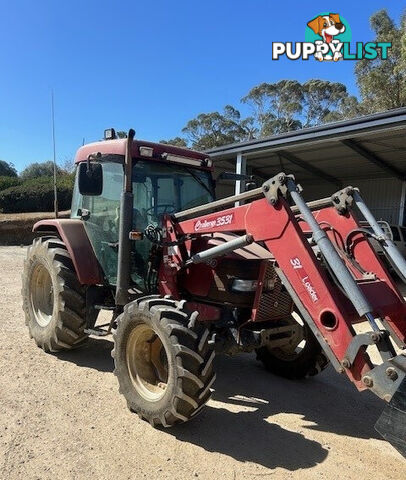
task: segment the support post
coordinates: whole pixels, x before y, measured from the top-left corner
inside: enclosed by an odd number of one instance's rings
[[[238,153],[237,155],[236,162],[236,166],[235,173],[241,175],[246,175],[246,161],[245,157],[243,157],[242,153]],[[245,181],[243,180],[238,180],[236,181],[235,190],[235,195],[239,195],[239,194],[244,192],[245,190]],[[235,206],[239,206],[241,202],[237,202],[236,201]]]
[[[398,222],[400,226],[404,226],[405,214],[405,210],[406,190],[406,181],[403,181],[402,184],[401,195],[401,199],[399,209],[399,220]]]

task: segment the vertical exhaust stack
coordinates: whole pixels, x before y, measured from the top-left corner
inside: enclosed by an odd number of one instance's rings
[[[129,238],[129,233],[132,229],[133,205],[132,180],[132,147],[135,131],[131,128],[128,133],[127,139],[124,168],[124,179],[123,192],[121,193],[120,204],[119,240],[117,279],[116,294],[116,305],[122,305],[128,304],[128,293],[130,281],[130,258],[131,242]]]

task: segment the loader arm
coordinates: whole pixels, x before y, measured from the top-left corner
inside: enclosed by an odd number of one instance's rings
[[[396,392],[406,377],[406,355],[396,355],[390,339],[403,350],[406,339],[406,304],[397,287],[372,248],[351,210],[351,188],[333,195],[337,202],[327,198],[313,204],[313,211],[303,200],[293,178],[282,173],[264,183],[262,192],[256,191],[243,194],[251,203],[197,216],[196,214],[210,210],[210,204],[190,211],[176,214],[174,219],[167,218],[166,230],[168,241],[174,243],[181,237],[188,237],[190,242],[199,235],[223,232],[234,232],[240,235],[237,239],[206,250],[188,259],[187,248],[166,248],[163,257],[167,259],[161,273],[163,293],[174,293],[177,272],[196,262],[211,261],[221,255],[253,242],[259,242],[271,252],[275,260],[275,269],[303,317],[315,334],[334,367],[340,373],[345,373],[359,390],[369,389],[388,402],[395,398],[398,406],[400,395],[406,405],[406,396]],[[374,366],[365,348],[369,345],[376,345],[382,358],[382,365]],[[362,334],[356,334],[353,324],[367,320],[372,331]],[[238,197],[225,198],[223,205],[229,204]],[[213,203],[214,208],[221,208],[222,200]],[[293,201],[297,205],[289,206],[288,200]]]

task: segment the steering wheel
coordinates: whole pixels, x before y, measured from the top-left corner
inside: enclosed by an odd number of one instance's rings
[[[172,204],[158,204],[145,210],[146,215],[154,215],[156,210],[156,215],[162,215],[166,213],[170,214],[175,212],[175,206]],[[163,209],[162,213],[161,211],[160,213],[159,209]]]

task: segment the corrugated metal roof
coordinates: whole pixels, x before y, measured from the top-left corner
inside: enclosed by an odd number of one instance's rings
[[[218,147],[207,151],[218,169],[230,169],[235,160],[237,153],[242,153],[247,159],[247,165],[252,168],[253,173],[266,178],[281,170],[300,176],[301,182],[312,181],[318,176],[332,176],[343,182],[348,178],[372,178],[391,177],[406,180],[406,107],[359,118],[286,133],[261,139]]]

